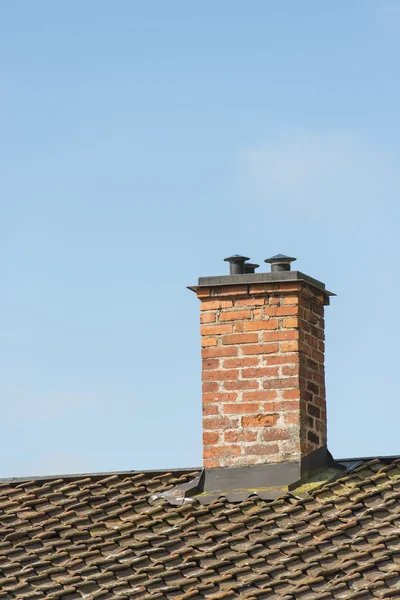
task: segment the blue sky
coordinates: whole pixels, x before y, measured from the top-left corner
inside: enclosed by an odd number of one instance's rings
[[[400,81],[398,74],[400,7],[398,1],[339,0],[333,3],[204,0],[200,3],[173,0],[140,2],[5,0],[0,5],[0,391],[2,420],[0,476],[197,466],[201,464],[200,348],[197,298],[185,288],[201,276],[227,273],[224,257],[239,252],[258,262],[280,251],[298,257],[297,268],[323,281],[337,296],[327,310],[327,380],[329,449],[336,457],[400,454],[398,427],[400,400],[398,372],[400,325],[399,235]]]

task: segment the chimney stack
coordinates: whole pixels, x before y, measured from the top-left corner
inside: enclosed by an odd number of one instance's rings
[[[191,288],[201,301],[201,331],[203,395],[203,455],[205,471],[221,481],[222,471],[229,471],[229,477],[245,468],[255,469],[260,474],[260,468],[276,469],[280,465],[280,475],[284,473],[283,465],[296,465],[299,479],[303,474],[327,465],[330,456],[326,449],[327,434],[324,361],[324,307],[329,304],[331,293],[326,290],[324,284],[300,272],[291,270],[292,257],[279,254],[264,261],[271,264],[271,273],[255,273],[256,264],[246,263],[248,258],[238,255],[224,259],[230,263],[230,275],[226,276],[199,278],[198,286]],[[209,489],[219,489],[213,483]],[[241,487],[237,480],[233,487]]]

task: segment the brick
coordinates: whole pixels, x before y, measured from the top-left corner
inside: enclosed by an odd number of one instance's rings
[[[237,393],[233,392],[219,392],[217,393],[203,393],[202,398],[202,402],[205,403],[211,402],[212,403],[235,402],[237,398]]]
[[[205,370],[218,369],[219,367],[220,361],[217,359],[203,359],[202,364],[202,369]]]
[[[199,299],[203,298],[208,297],[211,295],[211,291],[210,287],[206,287],[202,288],[199,288],[197,291],[197,296]]]
[[[273,428],[269,428],[264,430],[261,435],[262,439],[265,441],[272,441],[285,440],[289,439],[290,434],[288,429],[286,429],[274,427]]]
[[[217,310],[221,309],[230,308],[234,305],[233,304],[232,300],[208,300],[206,301],[202,301],[200,307],[201,311],[213,310]]]
[[[234,332],[237,333],[243,333],[245,329],[245,321],[238,321],[234,323]]]
[[[263,341],[266,342],[278,341],[295,340],[299,338],[299,332],[296,330],[283,330],[279,331],[269,331],[263,333]]]
[[[252,431],[240,429],[236,431],[225,431],[224,436],[224,442],[234,443],[249,442],[256,441],[258,433],[257,431]]]
[[[219,321],[236,321],[245,319],[249,319],[251,316],[251,311],[249,308],[248,310],[244,310],[230,311],[222,312],[219,317]]]
[[[226,381],[223,383],[224,389],[229,390],[238,390],[253,389],[257,389],[259,386],[258,382],[251,380],[238,380],[236,381]]]
[[[221,446],[214,446],[204,449],[203,454],[203,458],[228,458],[233,457],[240,456],[241,452],[240,446],[233,446],[229,444]]]
[[[270,390],[266,391],[243,392],[243,401],[269,401],[274,400],[277,396],[277,392],[274,390]]]
[[[206,445],[213,445],[218,443],[219,441],[219,433],[217,432],[205,432],[207,431],[203,432],[203,444]]]
[[[233,380],[237,380],[239,375],[239,370],[211,370],[209,371],[203,371],[202,376],[203,381],[218,381]]]
[[[300,415],[299,412],[289,412],[284,414],[284,420],[285,424],[298,424]]]
[[[244,453],[247,455],[256,455],[258,456],[279,454],[279,448],[277,444],[272,443],[268,444],[253,444],[244,447]]]
[[[205,325],[201,327],[201,335],[205,336],[210,335],[217,335],[227,333],[231,333],[233,330],[233,325],[231,324],[218,324],[214,325]]]
[[[297,315],[298,313],[298,306],[296,305],[291,306],[289,305],[284,305],[286,306],[277,307],[276,310],[276,316],[284,316]]]
[[[269,296],[269,305],[278,305],[282,302],[281,301],[280,297]]]
[[[248,286],[246,285],[234,285],[230,286],[222,286],[216,289],[219,291],[217,292],[219,296],[229,296],[248,295]]]
[[[263,414],[259,414],[255,416],[246,416],[242,417],[242,427],[270,427],[276,424],[278,418],[278,414],[267,415]]]
[[[219,467],[220,465],[219,461],[215,459],[208,459],[203,456],[204,460],[203,463],[205,468],[208,469]]]
[[[263,317],[263,313],[262,309],[254,309],[253,312],[253,318],[254,320],[258,320],[262,318]]]
[[[202,412],[203,416],[214,415],[220,414],[219,413],[219,404],[203,403]]]
[[[255,379],[263,377],[277,377],[279,369],[278,367],[266,367],[262,368],[247,368],[241,370],[241,378],[253,378]]]
[[[218,391],[219,384],[215,382],[204,382],[202,386],[202,391],[205,393]]]
[[[298,388],[294,389],[287,389],[283,390],[282,395],[283,399],[288,400],[296,400],[300,399],[300,390],[301,389]]]
[[[272,412],[282,410],[290,411],[295,410],[300,410],[300,400],[294,400],[292,401],[278,401],[265,403],[263,406],[263,412]]]
[[[222,345],[244,344],[253,343],[258,341],[258,334],[233,334],[231,335],[227,335],[222,338]]]
[[[280,389],[284,390],[286,388],[295,388],[299,386],[299,381],[297,377],[287,377],[285,378],[277,378],[267,379],[263,381],[263,385],[264,389]]]
[[[237,347],[232,346],[228,347],[206,348],[202,350],[202,358],[226,357],[236,356],[238,351]]]
[[[223,360],[223,368],[235,368],[255,366],[259,364],[259,357],[240,357],[238,358],[230,358]]]
[[[295,305],[299,303],[299,300],[298,296],[287,296],[283,298],[283,304],[286,305]]]
[[[287,353],[297,352],[299,349],[299,345],[298,341],[292,341],[282,342],[281,345],[281,351],[284,353],[289,352]]]
[[[264,305],[264,298],[247,298],[245,299],[239,299],[235,301],[235,306],[243,307],[247,306],[251,307]]]
[[[272,356],[268,356],[262,359],[262,365],[284,365],[299,364],[299,353],[294,353],[290,355],[288,354]]]
[[[223,414],[240,414],[253,413],[257,413],[258,409],[259,409],[259,405],[255,403],[250,403],[238,402],[234,404],[223,404]]]
[[[218,342],[217,338],[211,337],[202,337],[201,340],[201,345],[202,347],[206,347],[217,346]]]
[[[208,417],[203,417],[203,428],[205,431],[210,430],[215,430],[234,429],[239,426],[239,420],[237,419],[217,416],[213,417],[212,416]]]
[[[286,328],[298,328],[299,326],[299,319],[296,317],[288,317],[283,320],[283,326]]]
[[[291,376],[298,375],[299,373],[299,366],[298,364],[296,365],[283,365],[281,368],[281,374],[284,376]]]
[[[277,329],[279,324],[278,320],[274,319],[268,319],[270,320],[254,321],[250,321],[245,323],[245,331],[254,331],[273,330]]]
[[[246,355],[259,354],[275,353],[279,351],[279,344],[275,343],[271,343],[269,344],[264,344],[244,346],[241,351]]]
[[[206,312],[200,314],[200,323],[202,324],[215,322],[216,320],[216,313],[214,312]]]

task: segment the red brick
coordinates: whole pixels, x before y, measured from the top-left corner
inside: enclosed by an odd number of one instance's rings
[[[223,410],[224,414],[237,414],[256,413],[259,408],[259,404],[251,403],[238,402],[234,404],[223,404]]]
[[[277,391],[275,390],[271,390],[267,391],[261,391],[247,392],[243,392],[243,401],[267,401],[274,400],[277,396]]]
[[[262,377],[277,377],[279,369],[278,367],[266,367],[262,368],[249,368],[241,370],[241,378],[252,378],[256,379]]]
[[[291,376],[298,375],[299,373],[299,366],[298,364],[296,365],[283,365],[281,368],[281,372],[283,376]]]
[[[299,381],[297,377],[287,377],[285,378],[281,378],[267,379],[263,381],[263,385],[264,389],[277,389],[294,388],[299,386]]]
[[[239,425],[239,421],[238,419],[216,416],[214,417],[203,417],[203,427],[204,431],[211,430],[236,429]]]
[[[297,412],[289,413],[291,412],[284,414],[284,420],[286,424],[298,424],[300,415],[299,412]]]
[[[205,403],[211,402],[211,403],[234,402],[237,398],[237,393],[233,392],[219,392],[217,393],[204,393],[202,396],[202,402]]]
[[[231,333],[233,330],[233,325],[231,324],[217,324],[213,325],[205,325],[201,327],[201,335],[217,335],[227,333]]]
[[[283,326],[286,328],[298,328],[299,326],[299,319],[295,317],[288,317],[283,320]]]
[[[216,313],[214,312],[206,312],[200,314],[200,324],[209,323],[215,322],[216,318]]]
[[[231,346],[232,347],[227,347],[209,348],[203,349],[201,354],[202,358],[225,357],[237,356],[237,347]]]
[[[217,342],[217,338],[211,337],[204,337],[202,338],[201,339],[201,346],[204,347],[217,346],[218,340]]]
[[[221,296],[235,296],[242,295],[240,296],[246,295],[248,294],[247,285],[233,285],[231,286],[220,286],[222,287],[216,289],[218,289],[218,295]]]
[[[203,444],[206,445],[213,445],[218,443],[219,441],[219,433],[217,432],[208,432],[204,431],[203,434]]]
[[[244,321],[238,321],[234,323],[234,332],[237,333],[243,333],[245,328],[245,326],[244,328],[246,322]]]
[[[298,341],[289,341],[285,342],[281,342],[281,351],[285,353],[288,352],[297,352],[299,348],[299,344]]]
[[[239,320],[248,319],[251,317],[251,311],[249,308],[248,310],[244,310],[232,311],[221,312],[220,316],[219,317],[219,321],[235,321]]]
[[[215,382],[204,382],[202,386],[202,391],[206,393],[210,392],[214,392],[218,391],[219,384]]]
[[[202,412],[203,416],[214,415],[220,414],[219,413],[219,406],[216,404],[207,403],[203,403]]]
[[[255,366],[259,363],[259,357],[247,357],[241,358],[231,358],[223,360],[223,368],[235,368]]]
[[[278,341],[295,340],[299,338],[299,332],[296,330],[283,330],[279,331],[270,331],[263,333],[263,341],[266,342]]]
[[[215,310],[227,308],[232,308],[233,304],[232,300],[208,300],[206,301],[202,301],[200,307],[201,310],[204,311],[211,310]]]
[[[268,319],[270,320],[254,321],[250,321],[245,323],[245,331],[254,331],[273,330],[277,329],[279,324],[278,320],[274,319]]]
[[[284,306],[278,307],[276,309],[276,316],[286,316],[297,315],[298,313],[298,306],[296,305],[292,306],[288,305]]]
[[[217,359],[203,359],[202,364],[202,368],[203,370],[207,370],[218,369],[220,361]]]
[[[258,456],[279,454],[279,448],[277,444],[270,443],[272,444],[254,444],[244,447],[244,453],[247,455],[256,455]]]
[[[289,430],[287,429],[282,429],[275,427],[271,428],[269,428],[264,430],[262,433],[262,439],[265,441],[273,441],[284,440],[289,439]]]
[[[264,304],[264,298],[258,298],[248,297],[250,298],[243,299],[239,299],[235,301],[235,306],[243,307],[246,306],[252,307],[255,306],[259,306]]]
[[[203,371],[202,376],[203,381],[216,381],[233,380],[237,380],[239,375],[239,370],[212,370],[210,371]]]
[[[279,351],[279,345],[276,343],[269,343],[271,344],[253,345],[245,346],[242,348],[242,352],[247,355],[260,354],[275,353]]]
[[[276,424],[278,418],[278,414],[267,415],[263,414],[259,414],[255,416],[246,416],[242,417],[242,427],[270,427]]]
[[[260,386],[258,386],[258,382],[251,380],[238,380],[236,381],[225,381],[223,385],[225,390],[235,390],[252,389],[256,389]]]
[[[213,446],[209,448],[205,448],[203,451],[203,458],[226,458],[240,456],[241,450],[240,446],[224,445],[222,446]]]
[[[283,399],[288,400],[295,400],[300,399],[300,389],[296,388],[297,389],[284,389],[282,395]]]
[[[224,441],[227,442],[239,443],[244,442],[249,442],[256,441],[258,433],[257,431],[252,431],[240,429],[236,431],[225,431],[224,436]]]
[[[298,304],[299,300],[298,296],[287,296],[283,298],[283,304],[288,305],[294,305]]]
[[[204,468],[209,469],[219,467],[220,465],[219,461],[215,459],[206,459],[203,455],[204,461],[203,460]]]
[[[209,297],[211,293],[211,291],[210,287],[206,287],[202,288],[199,288],[197,291],[197,296],[200,300],[202,298]]]
[[[263,410],[266,412],[273,410],[285,410],[287,411],[300,410],[300,401],[298,400],[289,401],[288,399],[283,401],[277,401],[273,403],[265,404],[263,406]]]
[[[233,334],[231,335],[227,335],[222,338],[222,344],[225,345],[242,344],[253,343],[258,341],[258,334]]]
[[[299,354],[293,354],[292,355],[284,354],[286,355],[268,356],[261,362],[266,365],[286,365],[299,362]]]

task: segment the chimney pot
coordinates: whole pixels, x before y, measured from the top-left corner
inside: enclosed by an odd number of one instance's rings
[[[295,261],[296,258],[281,254],[278,254],[274,256],[265,260],[264,262],[271,264],[271,272],[291,271],[291,262]]]
[[[255,271],[260,265],[253,263],[245,263],[244,268],[245,266],[245,273],[247,274],[254,273]]]
[[[243,274],[245,273],[245,261],[250,260],[249,257],[247,257],[240,255],[236,254],[231,256],[224,259],[224,261],[229,262],[230,266],[230,275],[234,275]]]

